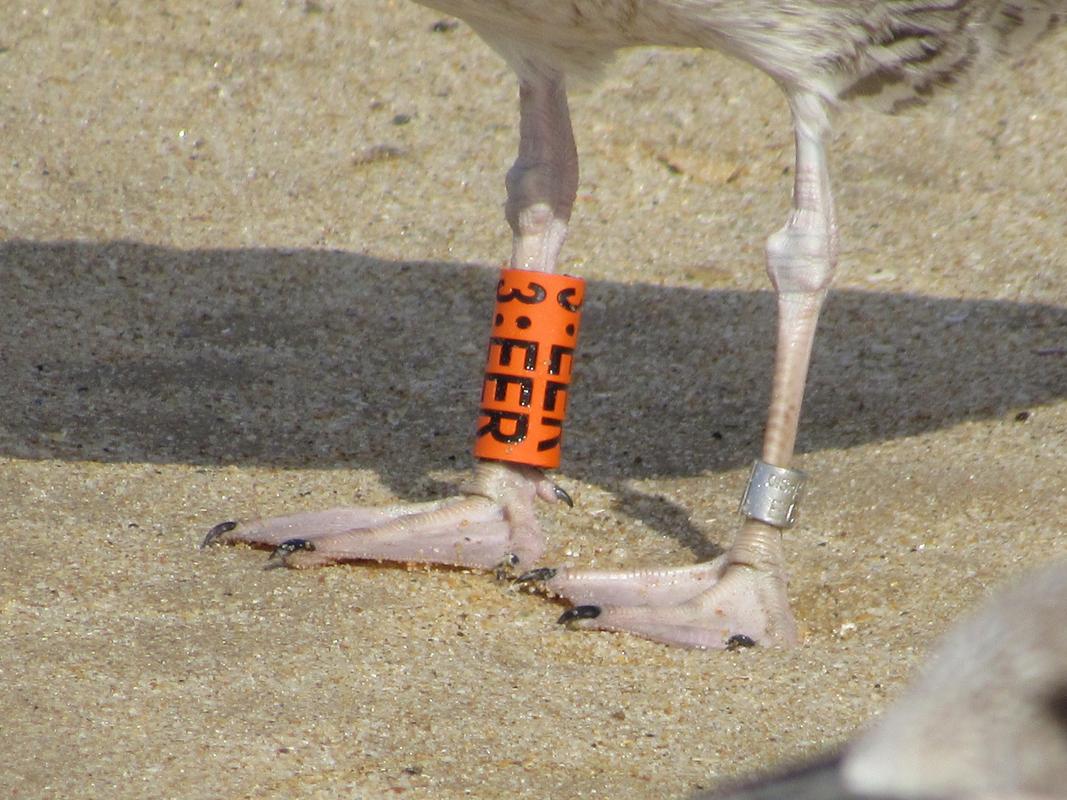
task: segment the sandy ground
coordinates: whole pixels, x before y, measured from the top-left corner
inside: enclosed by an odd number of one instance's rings
[[[888,704],[946,624],[1000,581],[1065,552],[1067,457],[1066,82],[1064,34],[986,78],[964,98],[900,119],[849,111],[838,118],[832,156],[844,236],[841,274],[817,345],[798,461],[814,478],[801,525],[787,536],[792,595],[807,638],[796,651],[682,652],[622,635],[575,633],[554,625],[560,606],[464,571],[352,567],[303,572],[261,569],[265,554],[244,548],[196,549],[206,529],[221,519],[449,494],[465,470],[495,268],[508,254],[501,179],[515,147],[515,87],[505,67],[464,27],[434,33],[435,14],[405,2],[14,3],[0,28],[0,522],[5,555],[0,574],[0,796],[24,798],[599,797],[673,797],[833,745]],[[762,240],[785,219],[792,156],[787,111],[774,85],[751,70],[710,54],[641,51],[625,55],[605,80],[573,98],[584,178],[568,249],[568,269],[590,278],[590,296],[562,481],[578,507],[544,510],[552,564],[681,564],[712,554],[730,539],[747,464],[757,451],[773,340],[773,304],[762,268]]]

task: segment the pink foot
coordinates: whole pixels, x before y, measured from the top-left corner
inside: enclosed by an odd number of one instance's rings
[[[212,528],[202,545],[239,542],[274,548],[271,558],[280,565],[303,568],[340,562],[365,560],[440,564],[484,569],[530,566],[543,554],[544,542],[535,517],[534,498],[570,503],[568,495],[536,469],[484,462],[479,465],[465,496],[427,503],[375,508],[342,508],[246,522],[225,522]]]
[[[521,576],[519,580],[539,581],[547,591],[575,603],[558,621],[583,628],[628,632],[657,641],[678,646],[708,649],[734,648],[756,644],[794,646],[798,639],[796,625],[787,601],[785,576],[781,569],[757,567],[731,561],[729,552],[710,562],[679,568],[607,572],[561,569],[539,569]]]

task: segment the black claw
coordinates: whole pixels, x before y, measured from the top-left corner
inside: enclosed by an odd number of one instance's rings
[[[204,548],[215,543],[220,536],[237,528],[237,521],[227,521],[215,525],[207,534],[199,547]]]
[[[726,650],[731,651],[736,651],[742,648],[748,648],[756,646],[755,640],[748,636],[743,634],[734,634],[726,641],[725,646]]]
[[[515,578],[515,583],[524,583],[538,581],[547,581],[554,577],[558,573],[556,569],[549,567],[543,567],[527,571]]]
[[[596,619],[601,613],[601,607],[594,605],[580,605],[567,610],[557,619],[557,624],[566,624],[575,620],[586,619]]]
[[[497,565],[494,571],[495,578],[499,581],[507,580],[513,576],[513,568],[518,565],[520,558],[515,554],[511,553],[506,555],[501,563]]]
[[[316,549],[312,541],[303,539],[295,538],[284,541],[273,550],[269,558],[270,561],[281,560],[293,553],[299,551],[313,551]]]
[[[572,508],[574,507],[574,503],[567,491],[558,485],[554,484],[553,489],[557,501],[565,503],[568,507]]]

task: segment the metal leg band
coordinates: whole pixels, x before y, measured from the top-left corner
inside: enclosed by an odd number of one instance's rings
[[[807,476],[801,471],[775,466],[761,460],[755,460],[740,505],[739,511],[742,515],[781,529],[791,528],[796,522],[797,510]]]

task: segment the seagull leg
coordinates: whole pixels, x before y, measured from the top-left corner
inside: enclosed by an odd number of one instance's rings
[[[462,496],[430,503],[397,505],[383,508],[341,508],[262,520],[220,523],[209,532],[203,544],[240,542],[273,548],[272,563],[295,567],[310,567],[346,561],[367,560],[444,564],[483,569],[529,567],[541,556],[545,545],[535,515],[535,499],[571,502],[566,493],[533,467],[480,460]],[[520,138],[518,158],[507,176],[507,217],[513,231],[512,267],[553,273],[565,235],[577,188],[577,159],[562,75],[526,64],[520,86]]]
[[[554,272],[565,237],[578,186],[578,158],[571,125],[565,85],[561,74],[540,65],[524,64],[520,76],[520,136],[518,157],[507,175],[506,215],[513,232],[513,245],[510,268]]]
[[[782,529],[790,525],[793,517],[765,503],[747,516],[729,550],[713,561],[688,567],[611,572],[564,569],[539,571],[529,577],[576,605],[559,620],[579,627],[629,632],[666,643],[692,647],[717,648],[755,643],[793,645],[799,637],[787,597],[787,580],[782,544]],[[778,338],[770,407],[764,438],[761,461],[771,484],[793,481],[802,476],[788,469],[792,458],[805,382],[818,316],[836,265],[837,233],[823,139],[829,123],[821,99],[801,92],[790,97],[796,137],[796,168],[792,210],[785,225],[767,241],[767,268],[778,297]],[[795,505],[796,493],[785,498]]]

